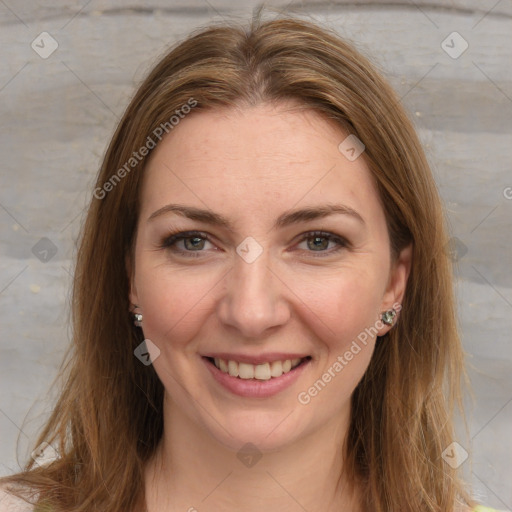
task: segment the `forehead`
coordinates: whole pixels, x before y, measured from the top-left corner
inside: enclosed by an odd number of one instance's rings
[[[337,147],[349,134],[313,110],[298,109],[294,104],[262,105],[238,109],[215,109],[196,112],[184,118],[155,148],[146,169],[142,194],[142,209],[161,207],[170,202],[181,202],[240,215],[240,210],[267,213],[296,206],[342,202],[369,215],[382,214],[375,186],[369,170],[362,156],[350,162]]]

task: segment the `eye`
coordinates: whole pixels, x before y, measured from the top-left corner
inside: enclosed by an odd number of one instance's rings
[[[200,232],[191,231],[193,232],[181,232],[173,234],[164,239],[161,245],[162,248],[165,248],[177,253],[199,253],[209,249],[215,248],[215,246],[210,242],[207,234]]]
[[[327,232],[320,232],[316,231],[316,232],[305,233],[296,248],[310,252],[325,253],[330,254],[348,246],[348,242],[341,237]]]

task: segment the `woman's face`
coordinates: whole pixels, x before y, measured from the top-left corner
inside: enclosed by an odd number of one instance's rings
[[[279,448],[328,427],[346,425],[351,395],[367,367],[378,335],[384,334],[390,328],[379,322],[380,314],[401,300],[409,268],[410,251],[406,249],[396,261],[392,261],[385,217],[372,177],[362,157],[353,160],[351,149],[342,153],[338,147],[348,135],[313,111],[292,110],[284,103],[280,107],[265,105],[239,110],[212,110],[190,114],[156,147],[146,167],[137,232],[130,299],[143,312],[143,333],[161,351],[152,363],[165,388],[169,417],[180,417],[234,450],[250,441],[262,450]]]

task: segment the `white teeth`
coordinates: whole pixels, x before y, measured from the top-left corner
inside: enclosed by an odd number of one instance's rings
[[[278,377],[290,371],[294,368],[301,362],[301,358],[290,359],[282,361],[274,361],[270,363],[265,363],[257,365],[254,365],[246,363],[241,363],[231,360],[227,361],[219,358],[214,358],[214,363],[217,368],[233,377],[238,377],[242,379],[248,379],[267,380]]]
[[[272,377],[278,377],[282,375],[283,373],[283,369],[281,361],[273,361],[270,366],[271,374]]]
[[[239,377],[242,379],[250,379],[254,378],[255,369],[254,365],[245,363],[240,363],[238,364],[239,370]]]
[[[229,361],[228,364],[228,371],[229,375],[233,377],[237,377],[239,376],[239,372],[238,363],[237,363],[234,361]],[[223,372],[224,370],[218,366]]]
[[[265,364],[256,365],[255,367],[254,374],[254,378],[258,379],[259,380],[268,380],[271,378],[270,365],[269,363],[263,363]]]

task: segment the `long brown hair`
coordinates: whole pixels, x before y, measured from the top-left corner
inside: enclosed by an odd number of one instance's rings
[[[163,387],[152,367],[141,364],[133,352],[142,340],[129,315],[129,276],[124,262],[132,247],[139,208],[139,191],[146,159],[134,159],[133,153],[156,139],[159,131],[175,129],[171,118],[193,107],[192,115],[206,109],[291,100],[320,113],[362,141],[366,148],[363,155],[374,177],[384,207],[394,254],[410,243],[414,244],[412,266],[399,323],[377,344],[370,365],[352,396],[352,418],[345,446],[345,468],[350,482],[361,490],[363,510],[376,512],[405,511],[452,512],[457,501],[473,505],[456,473],[440,456],[454,438],[452,415],[460,404],[463,356],[456,325],[450,261],[445,250],[447,242],[442,210],[436,186],[415,130],[394,92],[366,58],[334,33],[311,23],[283,17],[270,21],[255,20],[249,28],[226,24],[201,30],[178,45],[159,62],[139,88],[119,124],[106,153],[81,237],[73,288],[73,343],[60,398],[37,443],[45,441],[55,446],[61,457],[46,467],[37,467],[31,460],[24,472],[3,480],[30,488],[41,502],[48,503],[58,512],[124,512],[144,508],[143,470],[162,436],[163,422],[162,409]]]

